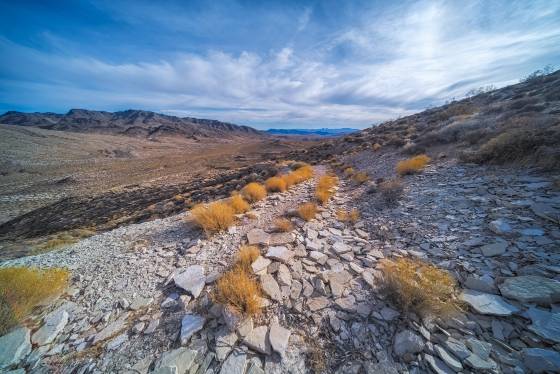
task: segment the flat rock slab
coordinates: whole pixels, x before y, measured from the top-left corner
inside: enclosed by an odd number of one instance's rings
[[[180,340],[182,345],[186,345],[192,336],[203,328],[205,323],[205,318],[199,315],[191,314],[186,314],[182,319],[181,323],[181,327]]]
[[[260,326],[255,328],[244,338],[243,343],[248,347],[256,351],[267,355],[271,354],[271,346],[269,338],[269,333],[268,326]]]
[[[455,371],[454,371],[442,361],[439,359],[428,354],[424,354],[424,361],[428,363],[431,369],[437,374],[455,374]]]
[[[270,326],[269,338],[271,346],[274,351],[278,353],[282,356],[284,356],[286,350],[289,342],[289,338],[291,334],[290,330],[287,329],[281,326],[277,321],[273,321]]]
[[[460,294],[459,298],[468,304],[479,313],[483,314],[501,316],[508,316],[519,311],[518,308],[508,303],[501,297],[497,295],[485,293],[473,290],[466,289]]]
[[[292,243],[293,242],[295,241],[295,237],[290,233],[289,232],[287,233],[279,233],[273,234],[270,236],[269,245],[274,246]]]
[[[5,368],[19,364],[31,351],[30,330],[24,327],[20,327],[13,330],[0,338],[0,369]]]
[[[282,302],[282,293],[278,284],[272,275],[268,274],[263,274],[260,278],[262,288],[266,295],[267,295],[272,299],[278,302]]]
[[[525,276],[506,278],[499,288],[503,296],[526,303],[537,303],[543,305],[549,305],[552,303],[560,302],[560,282],[544,277],[532,275]]]
[[[295,253],[284,246],[270,246],[265,256],[268,258],[279,261],[285,264],[289,264],[292,259],[295,255]]]
[[[129,307],[129,309],[135,311],[143,308],[148,306],[149,305],[153,302],[153,298],[149,297],[138,297],[134,299],[133,300]]]
[[[543,203],[536,203],[531,205],[531,209],[535,215],[540,217],[551,221],[556,223],[560,223],[560,209],[554,208],[553,206]]]
[[[528,369],[535,373],[552,372],[558,372],[558,368],[560,368],[560,353],[556,352],[556,351],[538,348],[526,348],[522,350],[522,354],[523,362]]]
[[[412,331],[407,329],[400,332],[395,335],[393,346],[393,350],[397,355],[401,357],[408,353],[413,354],[420,352],[423,350],[425,344],[423,339],[418,335]]]
[[[194,265],[189,267],[184,271],[174,276],[174,281],[177,286],[183,289],[191,294],[195,299],[199,296],[203,289],[206,283],[206,279],[203,266],[198,265]]]
[[[38,330],[33,334],[32,339],[33,344],[40,346],[51,343],[65,327],[69,320],[69,315],[67,311],[60,308],[47,315],[44,319],[44,325]]]
[[[259,256],[251,265],[252,271],[256,274],[262,274],[266,273],[267,267],[273,262],[269,259]]]
[[[247,356],[245,352],[239,349],[235,349],[227,358],[222,365],[219,374],[244,374],[247,364]]]
[[[500,255],[506,252],[508,245],[507,241],[501,240],[499,240],[493,243],[484,245],[485,246],[480,247],[480,250],[483,255],[487,257],[492,257]]]
[[[269,245],[271,236],[263,230],[261,229],[256,228],[251,230],[247,233],[247,238],[249,245]]]
[[[530,308],[527,312],[528,317],[531,319],[532,323],[528,328],[530,330],[534,332],[540,336],[548,340],[553,342],[560,343],[560,313],[550,313],[550,312],[534,308]]]
[[[226,328],[221,329],[216,336],[216,345],[215,349],[217,361],[223,361],[233,349],[238,339],[236,332],[231,332]]]
[[[307,301],[307,307],[313,312],[326,308],[330,303],[328,299],[325,297],[322,296],[318,297],[312,298]]]
[[[162,374],[167,374],[171,373],[178,374],[185,374],[191,367],[194,361],[197,356],[198,352],[182,347],[177,349],[169,351],[163,353],[160,359],[156,363],[153,373]]]
[[[94,345],[101,341],[105,340],[117,334],[126,327],[126,321],[130,313],[126,312],[120,316],[113,322],[108,325],[102,330],[96,334],[91,344]]]
[[[332,247],[333,251],[339,255],[352,251],[351,247],[347,245],[340,241],[336,242],[332,245]]]

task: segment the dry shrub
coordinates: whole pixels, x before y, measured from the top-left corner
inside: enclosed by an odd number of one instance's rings
[[[316,187],[315,195],[318,201],[323,205],[327,203],[334,193],[333,187],[338,184],[338,177],[331,175],[323,175],[319,180]]]
[[[174,196],[173,199],[178,202],[184,202],[185,200],[185,198],[180,194],[178,194]]]
[[[348,167],[343,170],[344,175],[348,177],[353,175],[355,171],[352,167]]]
[[[95,234],[94,230],[82,228],[83,229],[76,229],[65,232],[58,234],[54,237],[48,240],[34,249],[33,253],[40,253],[53,250],[61,247],[76,243],[81,239],[86,238]]]
[[[382,144],[376,143],[374,144],[373,144],[372,148],[374,152],[376,152],[381,149],[382,146],[380,145]]]
[[[410,158],[406,160],[401,161],[397,163],[396,170],[399,175],[404,175],[411,174],[419,172],[425,168],[427,164],[431,161],[430,157],[424,154]]]
[[[310,165],[304,164],[298,168],[291,172],[280,177],[284,182],[287,188],[291,187],[291,186],[305,181],[309,179],[313,176],[313,169]]]
[[[251,264],[260,256],[260,251],[258,247],[249,245],[245,245],[240,247],[239,251],[237,254],[237,258],[236,265],[241,267],[246,271],[250,272],[251,268]]]
[[[355,223],[359,220],[360,216],[360,214],[357,208],[353,208],[353,209],[349,211],[341,209],[336,212],[337,218],[339,221],[344,222],[350,222]]]
[[[315,203],[309,202],[302,205],[298,208],[298,213],[299,217],[306,221],[308,221],[316,217],[317,211],[317,207]]]
[[[234,209],[228,204],[221,202],[214,202],[207,204],[197,204],[191,211],[192,215],[197,225],[201,227],[206,233],[210,234],[224,230],[231,226],[234,222]]]
[[[287,187],[287,183],[286,183],[285,179],[284,179],[280,177],[271,177],[265,181],[265,184],[267,191],[272,192],[282,192],[286,191]]]
[[[369,177],[367,173],[362,172],[358,172],[354,174],[352,178],[356,183],[361,184],[362,184],[369,180]]]
[[[406,313],[410,311],[419,313],[423,316],[431,315],[438,316],[449,316],[458,310],[458,303],[454,296],[456,281],[449,273],[433,265],[417,260],[402,258],[383,261],[383,289],[393,302]]]
[[[402,182],[398,179],[390,179],[392,180],[385,181],[379,184],[378,189],[382,196],[385,202],[392,204],[397,202],[403,194],[404,188]]]
[[[288,232],[292,231],[294,227],[292,223],[289,219],[285,218],[279,218],[274,221],[274,226],[276,231],[283,232]]]
[[[56,268],[41,270],[43,269],[20,267],[8,267],[4,268],[0,268],[0,335],[4,334],[12,327],[24,318],[36,306],[47,299],[57,295],[63,291],[67,284],[69,276],[69,272],[63,269]]]
[[[267,194],[266,189],[263,185],[253,182],[248,184],[241,190],[241,194],[244,199],[252,203],[253,202],[259,201],[266,197]]]
[[[218,280],[214,300],[219,303],[231,306],[244,315],[255,315],[259,313],[261,308],[261,301],[260,303],[261,291],[258,282],[249,273],[239,266],[236,266],[227,272]]]
[[[230,205],[236,214],[244,213],[248,211],[250,209],[250,205],[244,200],[242,196],[238,194],[235,194],[230,198],[229,203]]]

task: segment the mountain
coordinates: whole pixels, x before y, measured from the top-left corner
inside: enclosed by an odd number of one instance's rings
[[[331,137],[343,135],[359,131],[359,130],[351,128],[339,128],[335,129],[324,128],[320,129],[272,129],[266,130],[267,133],[275,135],[292,135],[309,136],[311,135],[327,137]]]
[[[238,136],[261,136],[265,133],[247,126],[242,126],[215,120],[171,116],[143,110],[128,110],[116,112],[95,111],[82,109],[72,109],[65,114],[49,113],[26,113],[14,111],[10,111],[0,116],[0,124],[37,127],[50,130],[93,133],[114,134],[154,138],[160,136],[182,136],[192,138],[223,137]]]

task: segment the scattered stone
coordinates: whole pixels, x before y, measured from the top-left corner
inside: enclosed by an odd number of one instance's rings
[[[448,350],[452,352],[453,354],[461,360],[463,360],[470,356],[472,354],[468,349],[464,343],[452,337],[448,337],[443,343],[447,349]]]
[[[273,262],[269,259],[259,256],[251,265],[251,267],[254,273],[258,275],[265,274],[267,270],[267,267]]]
[[[106,346],[106,349],[110,351],[115,350],[117,349],[127,341],[128,341],[128,336],[126,333],[122,333],[108,342]]]
[[[428,354],[424,354],[424,361],[428,363],[432,370],[437,374],[454,374],[455,372],[450,368],[442,361],[439,359]]]
[[[456,359],[440,346],[436,344],[435,343],[434,348],[434,349],[437,354],[445,363],[448,366],[456,372],[463,370],[463,367],[460,361]]]
[[[268,258],[279,261],[285,264],[289,264],[292,258],[294,257],[295,253],[287,248],[288,247],[280,246],[273,246],[268,248],[268,250],[265,256]]]
[[[198,354],[196,351],[183,347],[164,352],[161,357],[156,363],[153,373],[162,374],[186,374],[193,364]]]
[[[543,305],[549,305],[552,303],[560,302],[560,282],[540,276],[532,275],[528,275],[524,276],[521,276],[506,278],[504,282],[498,286],[503,296],[526,303],[537,303]]]
[[[33,334],[31,339],[33,344],[40,346],[51,343],[65,327],[69,320],[69,315],[67,311],[60,308],[47,315],[44,319],[44,325],[38,330]]]
[[[479,313],[484,314],[500,316],[508,316],[519,311],[518,308],[508,303],[501,297],[497,295],[485,293],[473,290],[464,289],[460,295],[459,298],[470,305],[472,307]]]
[[[480,250],[484,256],[489,257],[491,257],[503,254],[506,250],[508,246],[508,245],[507,241],[501,239],[493,243],[485,245],[481,247],[480,246]]]
[[[542,337],[553,342],[560,343],[560,312],[552,313],[542,310],[535,308],[530,308],[527,312],[528,317],[532,320],[532,324],[527,328]]]
[[[30,330],[24,327],[17,327],[7,334],[0,337],[0,369],[18,365],[31,351]]]
[[[149,297],[148,298],[144,297],[138,297],[133,300],[129,306],[129,309],[135,311],[143,308],[149,305],[153,302],[153,298]]]
[[[263,229],[256,228],[251,230],[247,233],[247,238],[249,245],[269,245],[270,241],[270,234],[266,233]]]
[[[238,338],[237,334],[235,332],[231,332],[224,328],[219,331],[216,336],[216,345],[215,349],[216,357],[218,361],[223,361],[234,348]]]
[[[159,326],[160,320],[159,318],[154,318],[156,319],[152,319],[148,325],[148,327],[144,330],[144,334],[147,335],[149,335],[153,333],[157,328]]]
[[[309,254],[309,256],[311,259],[319,264],[323,265],[327,262],[328,258],[328,256],[321,252],[317,251],[310,251]]]
[[[321,297],[317,297],[308,299],[307,303],[307,307],[313,312],[323,309],[329,305],[330,303],[328,299],[326,297],[320,296]]]
[[[282,356],[284,356],[286,350],[289,342],[289,338],[291,334],[290,330],[283,328],[277,321],[273,321],[270,326],[269,338],[271,346],[274,351],[278,353]]]
[[[339,298],[335,300],[335,304],[341,309],[347,312],[353,313],[357,311],[357,307],[355,299],[355,297],[351,295],[348,296],[344,298]]]
[[[247,364],[247,356],[245,352],[239,349],[234,349],[224,362],[220,370],[219,374],[244,374]]]
[[[182,272],[174,276],[174,281],[177,286],[183,289],[191,294],[195,299],[199,296],[203,289],[205,285],[206,281],[203,267],[199,265],[192,265]]]
[[[287,244],[294,242],[294,238],[292,234],[288,232],[286,233],[278,233],[272,234],[270,238],[269,245],[273,246]]]
[[[552,372],[558,372],[558,368],[560,368],[560,353],[556,352],[556,351],[538,348],[526,348],[522,350],[522,356],[524,365],[530,370],[535,373]]]
[[[126,327],[126,321],[130,313],[127,312],[122,314],[119,318],[110,324],[102,330],[96,334],[91,344],[94,345],[101,341],[105,340],[117,334],[121,331]]]
[[[388,307],[384,307],[380,312],[380,314],[384,320],[389,321],[391,321],[398,317],[400,314],[399,312],[393,309]]]
[[[264,292],[267,295],[273,300],[280,302],[282,301],[282,293],[278,284],[272,275],[268,274],[264,274],[260,276],[261,285]]]
[[[253,329],[250,334],[243,339],[243,343],[248,347],[256,351],[267,355],[271,354],[271,347],[269,337],[268,326],[260,326]]]
[[[526,236],[543,236],[545,231],[540,228],[526,228],[528,229],[523,229],[520,231],[521,235]]]
[[[489,275],[485,274],[479,277],[479,276],[472,274],[467,276],[465,283],[466,288],[478,291],[489,293],[497,293],[497,287],[495,286],[495,282],[493,278]]]
[[[206,321],[204,317],[198,315],[192,314],[186,314],[182,319],[181,323],[181,327],[180,338],[181,345],[186,345],[194,334],[199,331],[203,328]]]
[[[489,227],[491,231],[498,235],[508,235],[512,233],[512,229],[510,225],[506,222],[500,219],[490,222]]]
[[[422,351],[425,344],[421,337],[410,330],[403,330],[395,335],[393,346],[393,351],[397,356],[402,357],[408,353],[414,354],[418,353]]]
[[[336,241],[332,246],[332,249],[339,255],[349,252],[351,252],[351,247],[347,245],[340,241]]]

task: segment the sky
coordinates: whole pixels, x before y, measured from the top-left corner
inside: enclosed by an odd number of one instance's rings
[[[125,1],[14,1],[0,0],[0,113],[10,110],[65,112],[72,108],[114,111],[129,109],[144,109],[173,115],[216,119],[260,128],[364,128],[383,121],[411,114],[465,95],[470,89],[491,85],[499,87],[518,82],[520,78],[548,64],[560,68],[560,1],[549,0],[369,1]]]

